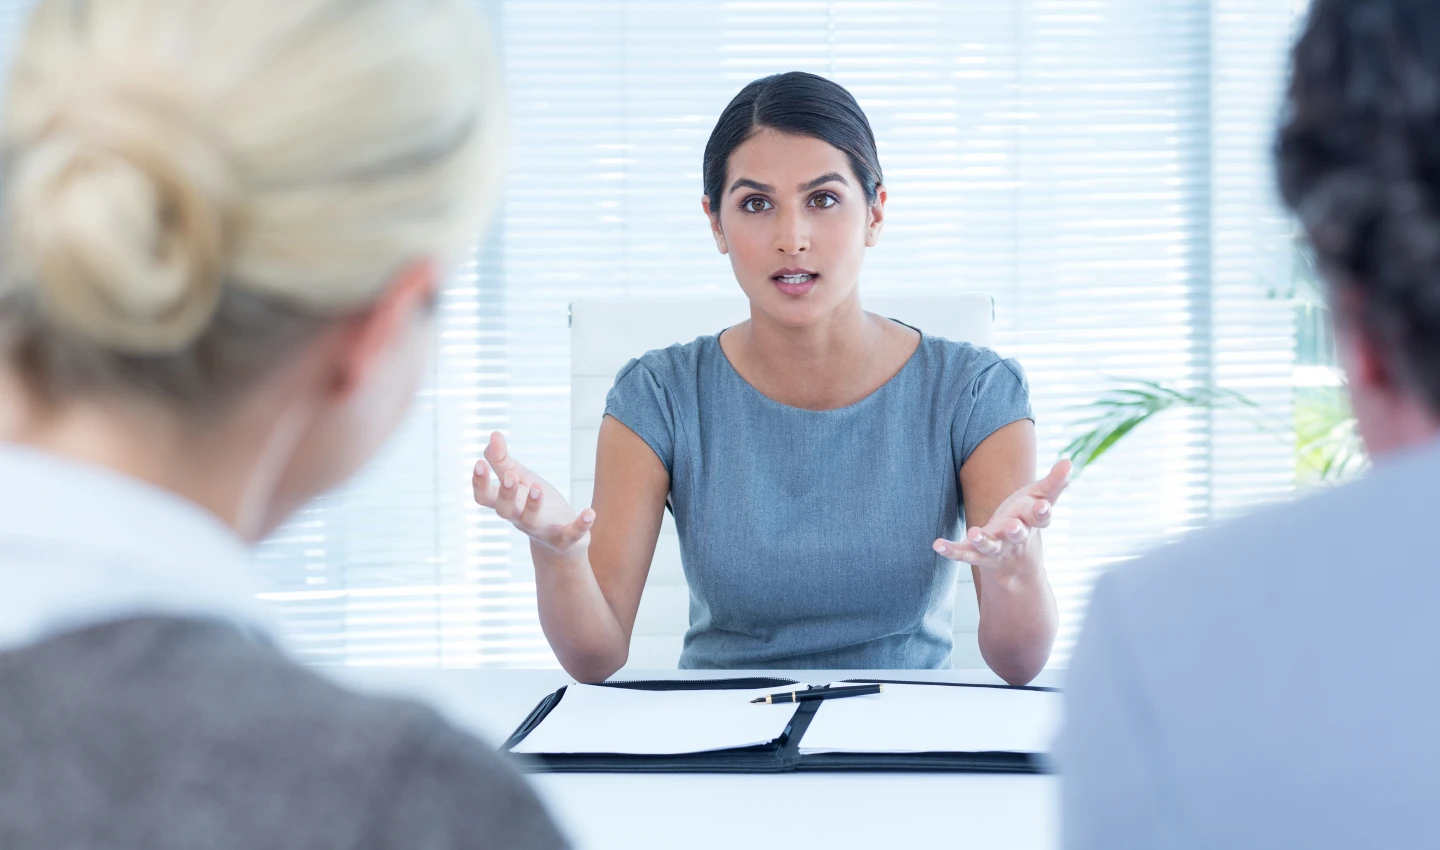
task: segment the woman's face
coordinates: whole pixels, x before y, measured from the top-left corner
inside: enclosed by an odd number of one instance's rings
[[[786,326],[805,326],[832,313],[855,293],[865,249],[877,243],[883,220],[884,189],[880,187],[875,205],[869,203],[845,153],[819,138],[762,130],[737,147],[730,156],[721,198],[703,200],[719,250],[730,257],[737,280],[756,310]]]

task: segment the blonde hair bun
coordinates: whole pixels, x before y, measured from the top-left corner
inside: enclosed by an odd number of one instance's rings
[[[504,107],[495,52],[472,0],[244,0],[240,3],[187,0],[39,0],[17,47],[0,118],[0,187],[4,193],[0,240],[0,357],[22,366],[32,384],[59,398],[104,387],[203,405],[273,368],[312,329],[369,306],[411,263],[455,261],[467,255],[497,191],[504,145]]]
[[[139,74],[133,69],[91,67],[39,97],[22,98],[17,105],[31,112],[12,115],[10,147],[20,154],[12,166],[7,208],[10,238],[7,253],[15,285],[36,287],[46,311],[60,328],[121,353],[150,354],[180,351],[209,325],[220,299],[235,193],[234,180],[223,154],[205,132],[202,108],[181,89],[176,74]]]

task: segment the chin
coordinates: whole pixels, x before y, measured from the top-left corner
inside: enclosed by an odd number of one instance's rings
[[[822,293],[813,291],[803,298],[793,298],[774,293],[755,304],[769,319],[785,327],[792,328],[806,327],[820,322],[832,314],[840,307],[842,302],[831,298],[823,297]]]

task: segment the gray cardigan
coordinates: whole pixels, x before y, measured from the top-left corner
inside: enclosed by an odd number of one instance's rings
[[[66,848],[265,850],[272,848],[407,848],[561,848],[567,845],[523,780],[494,751],[417,705],[354,695],[287,660],[274,649],[221,622],[167,617],[126,618],[61,634],[0,655],[0,849],[19,850]]]

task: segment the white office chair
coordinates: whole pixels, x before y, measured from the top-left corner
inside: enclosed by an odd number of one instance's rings
[[[596,447],[607,396],[616,374],[628,361],[646,352],[714,333],[749,318],[749,302],[738,293],[732,297],[678,298],[601,298],[576,300],[570,307],[572,385],[571,502],[577,509],[590,504],[593,495]],[[688,624],[689,598],[673,519],[667,511],[636,620],[627,667],[638,669],[676,668]],[[991,344],[994,301],[986,294],[962,293],[942,296],[899,296],[866,298],[865,309],[915,326],[932,335],[982,345]],[[970,570],[961,568],[957,585],[953,665],[958,668],[984,667],[977,641],[978,612]]]

